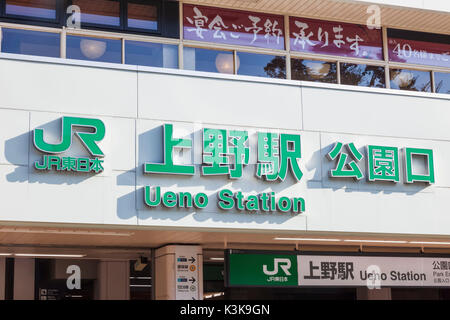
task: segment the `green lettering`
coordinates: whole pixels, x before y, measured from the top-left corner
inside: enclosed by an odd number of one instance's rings
[[[194,203],[195,207],[201,209],[205,208],[208,204],[208,199],[207,195],[203,193],[200,193],[196,195],[194,199]]]
[[[146,186],[145,189],[145,204],[151,207],[156,207],[160,205],[161,201],[161,191],[159,186],[156,186],[155,189],[155,193],[154,200],[151,200],[151,186]]]
[[[164,193],[163,200],[163,205],[169,208],[175,207],[177,203],[177,197],[175,193],[170,191]]]
[[[233,193],[231,190],[227,189],[223,189],[218,193],[218,197],[220,201],[218,203],[219,208],[223,209],[224,210],[229,210],[234,208],[235,204],[234,198],[233,197]]]
[[[288,212],[291,210],[292,206],[291,201],[289,198],[285,197],[281,197],[278,201],[278,209],[282,212]]]
[[[305,200],[302,198],[294,198],[292,199],[293,205],[293,210],[296,214],[297,213],[305,212]]]
[[[46,156],[43,156],[42,160],[42,164],[39,163],[39,161],[36,161],[35,164],[35,168],[38,170],[46,170],[48,166],[48,156],[44,155]]]
[[[240,192],[237,192],[235,196],[237,200],[237,209],[240,210],[245,210],[243,201],[244,197],[242,193],[242,192],[238,191]]]
[[[192,195],[191,193],[187,192],[180,192],[179,195],[179,207],[182,208],[191,208],[193,204]]]
[[[246,203],[246,209],[250,211],[258,211],[259,209],[259,201],[258,197],[254,195],[250,195],[249,197],[248,195],[248,199]]]

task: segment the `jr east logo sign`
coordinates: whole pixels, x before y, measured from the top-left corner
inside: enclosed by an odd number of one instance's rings
[[[105,125],[101,120],[90,118],[68,117],[62,117],[62,134],[60,142],[55,144],[47,143],[44,138],[44,130],[40,128],[35,129],[33,139],[35,148],[44,153],[41,162],[36,161],[34,165],[36,169],[41,171],[46,170],[52,170],[70,172],[99,173],[103,171],[103,160],[104,154],[97,144],[105,137]],[[71,148],[74,135],[81,141],[84,147],[89,153],[91,157],[82,157],[60,156]],[[79,130],[85,131],[89,130],[94,132],[80,132]]]
[[[230,286],[245,286],[290,287],[298,285],[298,275],[297,258],[295,255],[279,254],[275,255],[269,254],[233,254],[228,255],[227,265],[228,273],[228,282]]]

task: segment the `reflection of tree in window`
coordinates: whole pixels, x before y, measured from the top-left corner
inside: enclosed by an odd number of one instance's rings
[[[391,87],[395,89],[415,91],[424,92],[430,92],[431,86],[431,80],[429,72],[408,70],[398,69],[391,69],[390,76],[391,83]]]
[[[300,80],[320,82],[333,83],[337,83],[337,68],[336,63],[320,61],[309,60],[291,59],[291,71],[293,80]]]
[[[435,78],[436,88],[435,92],[438,93],[446,94],[450,94],[450,73],[443,73],[435,72],[434,74]]]
[[[281,56],[275,56],[264,68],[264,70],[269,77],[272,78],[277,78],[286,79],[286,58]]]
[[[443,90],[444,84],[444,80],[441,80],[436,86],[436,92],[439,93],[450,93],[450,89],[449,88],[446,92],[444,88]]]
[[[385,76],[384,67],[380,66],[373,66],[358,64],[351,64],[345,63],[341,65],[341,83],[351,85],[371,87],[376,87],[385,88]]]

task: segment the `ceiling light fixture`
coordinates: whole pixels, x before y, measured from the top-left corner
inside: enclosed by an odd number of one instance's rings
[[[431,242],[415,241],[411,241],[408,243],[413,244],[421,244],[438,245],[450,245],[450,242]]]
[[[81,258],[86,256],[87,255],[79,254],[48,254],[30,253],[18,253],[13,255],[20,257],[46,257],[65,258]]]
[[[338,242],[342,240],[338,239],[334,239],[318,238],[287,238],[277,237],[273,239],[275,240],[284,241],[316,241],[333,242]]]
[[[52,229],[36,230],[24,228],[0,228],[0,233],[4,232],[5,233],[23,233],[46,234],[55,234],[78,235],[85,235],[108,236],[131,236],[135,234],[132,232],[127,232],[97,231],[72,230],[58,230]]]
[[[406,241],[388,240],[364,240],[358,239],[360,240],[352,239],[347,239],[343,241],[346,242],[356,242],[361,243],[359,242],[366,243],[399,243],[397,244],[405,243],[409,243]]]

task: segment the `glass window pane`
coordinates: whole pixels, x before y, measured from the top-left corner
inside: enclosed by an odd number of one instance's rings
[[[56,19],[56,0],[6,0],[5,7],[5,11],[7,15],[16,15],[23,16],[40,18],[49,19]]]
[[[337,64],[333,62],[319,61],[315,60],[311,60],[291,59],[291,71],[293,80],[298,80],[319,82],[332,83],[337,83]]]
[[[128,11],[127,9],[128,17],[128,27],[133,28],[149,30],[158,30],[158,13],[157,6],[139,3],[128,2]]]
[[[286,79],[286,58],[283,56],[277,56],[261,54],[238,52],[237,55],[237,64],[238,70],[237,74],[242,75],[256,76],[273,78],[277,78]]]
[[[125,63],[128,64],[157,67],[172,68],[178,68],[178,45],[171,45],[155,43],[132,41],[127,40],[125,46]]]
[[[80,7],[81,13],[81,23],[87,23],[104,25],[111,26],[120,26],[120,2],[116,0],[115,1],[105,0],[73,0],[72,3]]]
[[[388,42],[388,55],[390,61],[412,64],[429,65],[450,68],[450,59],[448,59],[450,50],[450,34],[437,34],[394,29],[387,28]]]
[[[10,29],[2,28],[2,52],[21,54],[52,57],[60,57],[60,33],[50,33],[37,31],[23,30]]]
[[[385,71],[384,67],[380,66],[373,66],[360,64],[342,63],[341,66],[341,83],[343,84],[359,86],[372,87],[376,87],[385,88]]]
[[[434,75],[435,79],[435,83],[436,93],[443,93],[450,94],[450,73],[438,73],[436,71]]]
[[[390,69],[390,80],[391,88],[395,89],[426,92],[431,92],[431,81],[430,72],[424,71],[411,70],[403,69]]]
[[[75,59],[95,61],[117,63],[121,63],[122,49],[121,40],[103,39],[98,38],[84,37],[68,35],[66,40],[67,46],[66,56],[70,59]]]
[[[230,51],[224,51],[214,50],[195,48],[185,47],[183,52],[184,60],[184,69],[191,70],[210,72],[217,72],[229,74],[233,74],[234,68],[234,64],[233,53]]]

